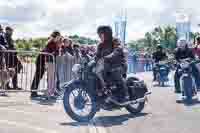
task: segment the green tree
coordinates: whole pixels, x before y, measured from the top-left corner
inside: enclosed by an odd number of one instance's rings
[[[149,48],[152,47],[152,39],[153,41],[151,33],[147,32],[145,35],[146,42]]]

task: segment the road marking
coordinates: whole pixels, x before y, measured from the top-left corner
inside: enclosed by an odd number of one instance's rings
[[[21,127],[22,129],[26,128],[31,129],[37,131],[41,133],[59,133],[56,131],[50,130],[43,128],[35,126],[30,125],[26,123],[12,121],[6,120],[0,120],[0,123],[6,124],[5,123],[12,126]]]

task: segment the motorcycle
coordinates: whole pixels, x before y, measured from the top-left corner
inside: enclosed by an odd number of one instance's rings
[[[76,75],[73,80],[63,85],[63,87],[65,90],[64,94],[63,101],[64,108],[67,114],[74,120],[81,122],[89,122],[94,117],[96,113],[102,109],[109,111],[118,109],[125,108],[131,113],[136,114],[140,112],[144,109],[145,103],[147,99],[147,96],[151,94],[148,90],[144,82],[135,77],[131,76],[126,78],[126,83],[129,89],[130,100],[124,103],[120,102],[121,97],[121,93],[119,92],[120,88],[118,88],[114,83],[110,82],[107,84],[105,88],[102,88],[100,82],[96,73],[97,69],[102,69],[103,63],[105,61],[96,62],[93,60],[88,63],[75,64],[72,69],[72,72]]]
[[[165,82],[168,82],[169,80],[168,76],[170,71],[169,72],[169,68],[166,61],[161,61],[157,64],[156,65],[156,72],[157,70],[156,79],[157,83],[158,81],[159,86],[165,87],[163,86],[165,86]]]
[[[191,102],[193,97],[197,95],[197,88],[195,80],[195,78],[192,73],[192,69],[191,64],[192,63],[191,59],[187,59],[189,58],[180,60],[180,64],[179,66],[178,73],[181,75],[179,79],[180,87],[180,88],[182,92],[183,97],[187,102]]]

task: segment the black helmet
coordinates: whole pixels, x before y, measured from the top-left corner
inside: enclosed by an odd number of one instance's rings
[[[61,35],[61,34],[58,30],[54,30],[51,35],[51,37],[56,38],[56,37]]]
[[[10,31],[14,31],[12,30],[14,29],[9,26],[8,25],[5,29],[7,32],[7,30]]]
[[[0,30],[3,30],[3,28],[1,24],[0,26]]]
[[[157,49],[163,49],[163,48],[160,44],[159,46],[158,44]]]
[[[112,41],[113,37],[111,36],[113,35],[112,28],[109,26],[99,26],[97,30],[98,35],[99,34],[103,34],[102,33],[106,36],[107,40],[108,41]]]
[[[98,34],[105,33],[108,35],[112,35],[112,28],[109,26],[99,26],[97,30],[97,32]]]
[[[200,37],[197,37],[197,43],[200,43]]]

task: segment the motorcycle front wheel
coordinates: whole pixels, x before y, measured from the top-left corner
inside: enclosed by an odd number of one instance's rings
[[[97,111],[96,104],[95,100],[91,93],[86,89],[85,89],[80,85],[76,85],[74,84],[67,88],[66,89],[65,91],[63,100],[64,108],[67,114],[74,120],[80,122],[89,122],[95,115]]]
[[[129,112],[132,114],[136,114],[141,112],[144,108],[145,104],[145,102],[141,102],[136,104],[131,104],[126,107],[126,108],[128,111]]]

